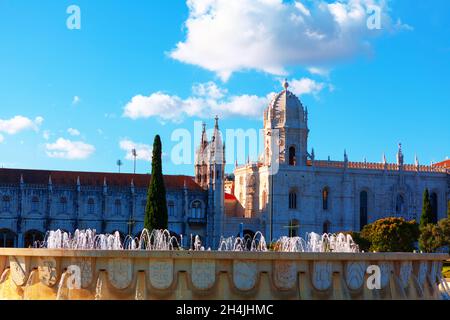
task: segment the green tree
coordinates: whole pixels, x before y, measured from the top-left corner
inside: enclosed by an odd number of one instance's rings
[[[152,170],[149,188],[147,195],[147,200],[144,223],[144,227],[150,231],[155,229],[159,230],[168,228],[168,213],[166,199],[166,192],[162,170],[162,161],[161,157],[162,153],[162,146],[160,136],[156,135],[153,146],[152,165]]]
[[[447,206],[447,218],[449,218],[450,220],[450,201],[449,199]]]
[[[370,248],[371,251],[384,252],[410,252],[414,250],[414,244],[420,236],[419,227],[415,220],[407,221],[402,218],[386,218],[378,220],[371,224],[365,226],[361,233],[361,237],[371,243]]]
[[[441,247],[450,246],[450,218],[439,220],[438,224],[428,224],[421,230],[421,234],[419,240],[420,249],[425,252],[430,253],[434,252]]]
[[[433,219],[433,215],[431,203],[428,189],[425,189],[423,196],[422,215],[421,214],[420,225],[420,229],[424,228],[428,224],[432,223]]]

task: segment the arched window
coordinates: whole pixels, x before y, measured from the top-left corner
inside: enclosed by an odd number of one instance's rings
[[[299,221],[295,219],[293,219],[289,221],[289,227],[288,225],[289,233],[288,231],[289,237],[298,237],[299,233]]]
[[[360,229],[361,231],[366,224],[367,226],[368,220],[368,194],[366,191],[362,191],[360,194]]]
[[[8,229],[1,229],[0,232],[0,247],[5,248],[11,248],[15,247],[16,243],[16,234],[10,230]]]
[[[30,247],[34,248],[35,247],[39,247],[39,242],[41,242],[43,241],[45,236],[44,233],[41,232],[36,230],[30,230],[25,233],[24,240],[24,247],[26,248],[30,248]]]
[[[191,204],[191,217],[194,218],[203,218],[202,205],[200,201],[198,199]]]
[[[323,206],[323,210],[328,210],[329,208],[329,188],[327,187],[325,187],[322,192],[322,198]]]
[[[37,196],[33,196],[35,197],[32,197],[31,208],[32,211],[38,211],[39,209],[39,198]]]
[[[396,206],[395,208],[396,214],[400,215],[404,213],[405,212],[404,208],[405,204],[404,196],[402,194],[398,194],[396,198]]]
[[[67,198],[65,197],[61,197],[59,203],[59,209],[60,213],[67,213]]]
[[[1,206],[2,212],[8,212],[10,211],[10,207],[11,201],[10,197],[5,195],[5,196],[2,197],[2,202]]]
[[[289,209],[297,209],[297,193],[293,190],[291,190],[289,194]]]
[[[92,215],[95,214],[95,202],[93,198],[89,198],[88,201],[88,214]]]
[[[331,223],[329,221],[325,221],[323,224],[323,234],[329,234],[330,232],[331,227]]]
[[[120,201],[120,199],[116,199],[114,203],[114,213],[116,216],[120,216],[122,211],[121,199]]]
[[[436,193],[434,191],[432,194],[431,192],[430,198],[432,213],[432,223],[435,224],[438,222],[438,197]]]
[[[296,150],[294,146],[291,146],[289,149],[289,165],[291,166],[295,166],[296,164]]]
[[[174,217],[175,215],[175,205],[173,201],[169,201],[168,204],[168,213],[169,217]]]

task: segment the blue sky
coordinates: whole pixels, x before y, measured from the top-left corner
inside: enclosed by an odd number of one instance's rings
[[[124,160],[123,172],[133,171],[133,161],[125,159],[130,146],[136,146],[141,158],[137,165],[138,172],[149,172],[148,152],[155,134],[161,134],[165,154],[164,171],[173,174],[193,174],[193,166],[173,164],[170,154],[176,142],[171,141],[172,131],[182,128],[193,131],[193,121],[205,121],[209,127],[213,126],[215,113],[221,117],[221,128],[262,128],[262,111],[269,102],[268,93],[281,91],[281,79],[287,78],[295,92],[309,108],[310,148],[314,147],[317,158],[341,160],[345,148],[351,161],[380,161],[384,152],[388,160],[394,162],[398,143],[402,142],[406,161],[413,164],[415,153],[422,164],[444,160],[450,153],[450,79],[450,4],[447,0],[419,1],[396,0],[383,3],[369,0],[329,1],[292,1],[270,0],[254,9],[257,1],[191,0],[138,1],[108,0],[38,1],[0,0],[0,166],[17,168],[99,171],[117,171],[116,159]],[[381,30],[368,30],[365,23],[367,18],[356,15],[371,2],[382,6]],[[68,5],[76,4],[81,9],[81,30],[69,30],[66,25]],[[233,20],[233,12],[251,12]]]

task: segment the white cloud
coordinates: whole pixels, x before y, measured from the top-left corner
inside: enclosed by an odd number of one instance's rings
[[[268,106],[273,93],[266,96],[248,95],[227,95],[227,90],[219,87],[213,82],[199,84],[195,84],[192,89],[192,95],[186,99],[160,92],[153,93],[148,96],[138,95],[132,98],[130,102],[125,106],[123,116],[133,119],[156,117],[162,121],[167,121],[180,122],[186,117],[210,118],[218,115],[221,117],[228,117],[241,116],[255,118],[261,117],[264,109]],[[303,78],[298,80],[292,80],[290,90],[297,95],[311,94],[316,96],[321,91],[328,85],[324,83],[317,82],[308,78]]]
[[[72,100],[72,104],[75,105],[77,105],[81,100],[79,96],[74,96]]]
[[[163,121],[169,120],[175,122],[180,122],[186,117],[196,116],[202,118],[207,118],[215,116],[217,114],[221,116],[260,116],[263,108],[268,103],[267,98],[263,98],[253,95],[246,95],[225,97],[226,90],[220,88],[213,82],[202,84],[197,84],[192,87],[192,96],[183,99],[175,95],[169,95],[162,92],[153,93],[148,96],[138,95],[132,98],[131,100],[125,107],[123,116],[133,119],[143,118],[156,117]]]
[[[1,144],[4,140],[4,137],[0,134],[0,142]]]
[[[73,141],[62,138],[60,138],[54,143],[50,144],[46,144],[46,151],[47,155],[51,158],[56,158],[72,160],[79,160],[86,159],[95,152],[95,147],[89,144],[79,141]]]
[[[0,132],[3,132],[12,135],[16,134],[22,131],[31,129],[33,130],[37,130],[39,125],[43,122],[41,117],[36,118],[34,121],[26,117],[20,116],[16,116],[8,120],[6,120],[0,119]]]
[[[79,136],[80,134],[80,133],[77,129],[71,128],[70,128],[66,131],[72,136]]]
[[[289,83],[289,90],[293,92],[295,94],[301,96],[301,95],[310,94],[316,96],[325,88],[326,84],[317,82],[314,80],[307,78],[303,78],[299,79],[295,79],[290,82]]]
[[[181,62],[196,65],[214,72],[225,82],[234,72],[248,69],[261,71],[275,75],[286,75],[288,66],[315,66],[329,64],[364,52],[368,52],[370,48],[369,41],[383,32],[398,29],[390,15],[390,9],[384,0],[336,0],[332,2],[322,0],[294,1],[288,2],[281,0],[187,0],[189,16],[185,23],[186,39],[176,45],[175,49],[170,52],[171,57]],[[366,12],[370,5],[378,5],[381,9],[381,30],[368,30],[367,19],[371,16]],[[410,29],[405,25],[404,29]]]
[[[41,117],[37,117],[33,120],[23,116],[19,115],[7,120],[0,119],[0,132],[7,133],[5,134],[13,135],[26,130],[33,130],[37,131],[43,122],[45,120]]]
[[[329,77],[330,71],[324,68],[313,67],[309,67],[307,70],[312,74],[314,75],[318,75],[324,77]]]
[[[136,149],[137,156],[136,159],[138,160],[151,161],[152,159],[152,147],[148,145],[134,142],[128,139],[122,139],[119,143],[120,148],[126,152],[126,159],[129,160],[134,160],[134,157],[131,150]]]

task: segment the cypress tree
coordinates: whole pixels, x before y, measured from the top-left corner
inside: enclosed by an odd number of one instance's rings
[[[449,218],[450,220],[450,201],[449,199],[447,206],[447,218]]]
[[[426,225],[431,224],[433,220],[433,216],[431,203],[428,189],[425,189],[423,196],[422,215],[421,214],[420,224],[420,228],[423,229]]]
[[[166,192],[164,183],[164,179],[162,171],[162,161],[161,157],[162,153],[162,148],[160,136],[156,135],[154,139],[152,161],[152,169],[150,183],[147,195],[147,201],[145,213],[144,227],[150,231],[154,230],[167,229],[168,227],[168,213],[166,199]]]

